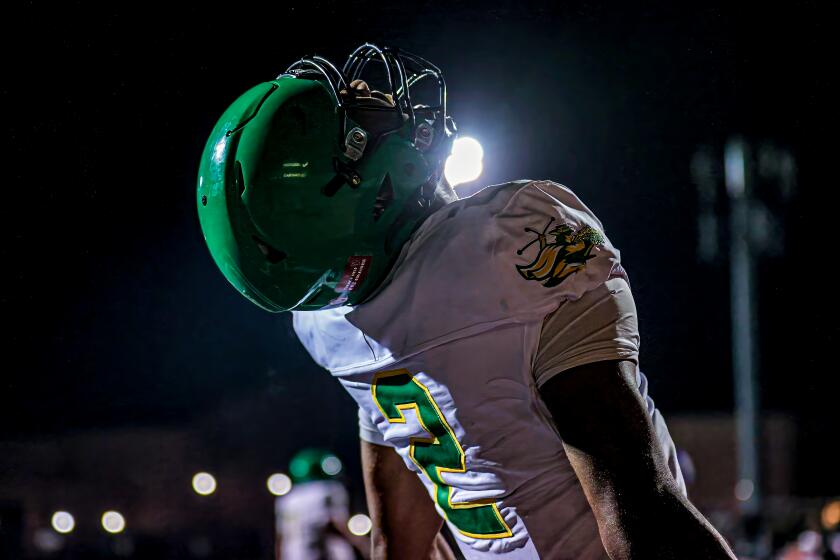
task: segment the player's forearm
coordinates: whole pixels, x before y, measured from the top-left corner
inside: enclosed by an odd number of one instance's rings
[[[417,476],[407,469],[403,461],[393,448],[362,442],[362,461],[368,507],[373,525],[371,533],[371,557],[375,560],[395,559],[406,560],[427,560],[442,523],[427,492]]]
[[[585,364],[555,377],[542,387],[541,394],[554,419],[570,461],[596,517],[604,545],[613,560],[647,559],[722,560],[735,558],[722,538],[680,492],[665,461],[645,404],[636,384],[636,364],[626,361]]]
[[[422,543],[411,542],[406,539],[388,539],[385,533],[378,529],[374,529],[371,535],[370,556],[371,560],[385,560],[411,558],[419,560],[454,560],[451,550],[439,535],[429,548]]]
[[[605,507],[605,511],[597,512],[603,541],[612,560],[629,560],[655,558],[665,560],[671,559],[690,560],[727,560],[736,558],[724,540],[698,510],[680,494],[675,485],[667,484],[652,492],[644,493],[635,488],[624,489],[616,492],[611,504]]]

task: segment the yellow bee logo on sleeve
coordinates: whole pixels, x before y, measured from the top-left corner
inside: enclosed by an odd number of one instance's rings
[[[536,238],[517,251],[517,255],[522,255],[525,250],[535,243],[539,243],[539,252],[530,264],[524,265],[515,265],[518,271],[525,279],[543,282],[544,287],[552,287],[560,284],[569,276],[584,268],[587,261],[595,256],[590,254],[594,247],[605,242],[605,237],[597,230],[585,224],[576,230],[568,224],[559,224],[548,230],[554,221],[552,217],[541,233],[529,227],[525,231],[535,234]]]

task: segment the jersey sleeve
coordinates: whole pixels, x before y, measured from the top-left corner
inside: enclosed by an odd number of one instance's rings
[[[588,291],[604,283],[619,265],[619,253],[608,240],[598,219],[571,191],[562,185],[545,181],[521,181],[486,188],[472,196],[444,206],[426,220],[403,248],[393,270],[376,295],[347,314],[346,320],[379,345],[374,353],[379,361],[383,350],[395,359],[401,359],[434,347],[505,325],[539,321],[565,301],[578,299]],[[327,365],[335,375],[337,368]]]
[[[531,299],[544,300],[578,299],[586,292],[602,284],[620,268],[620,254],[605,235],[602,224],[588,207],[567,187],[548,181],[538,181],[525,184],[512,197],[496,218],[496,227],[500,229],[502,236],[496,248],[496,256],[510,282],[518,283],[519,288],[531,294]]]
[[[364,408],[360,407],[358,411],[359,427],[359,436],[361,440],[377,445],[394,447],[393,445],[385,440],[382,434],[375,426],[368,412],[366,412]]]
[[[613,360],[630,360],[638,365],[639,335],[636,308],[628,283],[622,278],[611,278],[599,286],[588,291],[578,299],[563,302],[543,320],[537,352],[533,364],[534,379],[539,388],[554,376],[576,367],[595,362]]]

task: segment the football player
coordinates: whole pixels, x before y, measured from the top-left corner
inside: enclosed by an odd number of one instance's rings
[[[646,393],[646,382],[637,369],[639,338],[635,305],[618,253],[593,212],[568,188],[550,181],[518,181],[490,187],[460,201],[441,173],[457,129],[447,110],[442,71],[424,59],[400,50],[367,44],[354,51],[341,69],[319,56],[304,57],[272,81],[255,86],[229,106],[210,135],[200,166],[197,196],[199,218],[210,252],[223,274],[244,297],[271,312],[294,311],[294,329],[314,360],[337,378],[358,403],[362,457],[375,558],[428,559],[445,521],[461,556],[470,559],[734,559],[728,545],[686,497],[671,438]],[[372,90],[363,80],[372,67],[385,77],[383,91]],[[421,103],[418,96],[424,84],[436,92],[434,99]]]
[[[275,560],[354,560],[356,556],[353,550],[354,546],[366,556],[369,547],[365,541],[349,533],[346,525],[349,518],[349,497],[343,484],[336,479],[341,463],[335,455],[320,449],[302,449],[292,459],[288,468],[294,484],[288,493],[275,499]]]

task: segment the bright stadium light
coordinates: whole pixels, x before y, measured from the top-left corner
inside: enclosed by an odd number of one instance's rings
[[[292,481],[288,475],[281,473],[273,473],[267,480],[267,486],[270,493],[276,496],[282,496],[288,493],[292,487]]]
[[[200,495],[205,496],[212,494],[216,490],[217,486],[216,479],[210,474],[206,472],[199,472],[193,476],[192,485],[195,492]]]
[[[112,511],[107,511],[102,515],[101,522],[104,529],[108,532],[114,534],[122,532],[126,526],[125,518],[119,512],[111,510]]]
[[[72,532],[75,527],[75,519],[71,513],[64,511],[57,511],[52,515],[51,524],[54,530],[59,533],[66,534]]]
[[[356,514],[349,519],[347,525],[348,529],[353,535],[360,536],[366,535],[371,531],[372,523],[369,517],[363,514]]]
[[[444,174],[448,182],[452,186],[472,181],[479,177],[483,169],[483,149],[478,141],[469,137],[459,137],[454,141],[451,154],[447,159],[445,163]]]
[[[342,464],[339,458],[333,455],[327,455],[321,462],[321,467],[324,472],[328,475],[332,476],[336,475],[341,472],[342,468]]]

